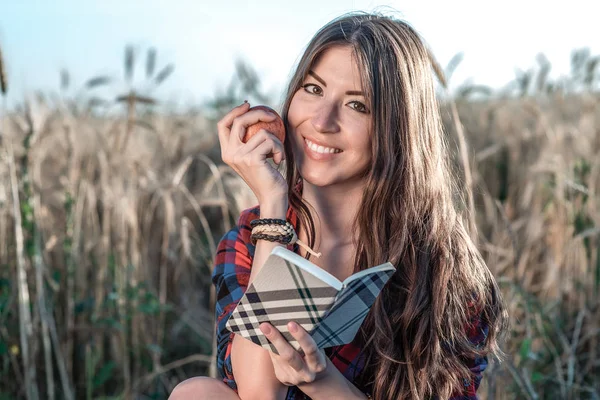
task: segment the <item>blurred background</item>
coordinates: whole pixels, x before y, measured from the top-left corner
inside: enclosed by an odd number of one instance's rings
[[[600,399],[600,198],[600,37],[597,26],[598,3],[580,0],[550,4],[539,1],[507,1],[491,4],[473,1],[305,1],[296,3],[235,1],[223,2],[185,1],[38,1],[0,2],[0,399],[164,399],[181,380],[198,375],[214,375],[214,293],[210,280],[216,243],[235,223],[240,211],[257,202],[245,184],[221,160],[215,125],[222,115],[245,99],[279,109],[285,87],[299,56],[316,30],[334,17],[353,10],[377,11],[409,21],[423,36],[433,52],[440,105],[457,177],[463,184],[464,210],[481,251],[500,284],[510,312],[511,328],[504,346],[507,359],[488,368],[479,394],[485,399]]]

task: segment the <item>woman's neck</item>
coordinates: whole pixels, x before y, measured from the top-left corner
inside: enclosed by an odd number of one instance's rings
[[[361,203],[364,189],[360,186],[346,187],[337,186],[325,187],[316,187],[305,181],[304,181],[302,193],[303,199],[313,206],[309,208],[315,224],[316,236],[315,243],[317,247],[324,248],[329,248],[351,244],[356,237],[356,233],[353,228],[353,223]]]

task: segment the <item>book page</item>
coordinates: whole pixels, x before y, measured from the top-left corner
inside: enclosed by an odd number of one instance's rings
[[[282,258],[292,263],[310,273],[338,291],[342,289],[343,283],[334,276],[325,270],[299,255],[283,247],[277,247],[272,250],[271,254]]]

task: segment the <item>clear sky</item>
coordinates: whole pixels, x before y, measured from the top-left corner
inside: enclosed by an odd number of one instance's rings
[[[232,0],[195,1],[118,0],[0,0],[0,45],[3,51],[9,79],[9,105],[22,98],[33,90],[57,91],[59,86],[59,70],[64,67],[71,73],[73,83],[77,86],[98,75],[122,76],[124,47],[129,43],[144,51],[151,45],[157,48],[159,66],[171,61],[177,68],[160,92],[168,98],[180,102],[202,102],[228,83],[234,71],[234,60],[239,57],[246,59],[260,74],[265,89],[279,96],[301,51],[318,28],[336,16],[352,10],[391,10],[414,26],[430,45],[442,65],[446,65],[454,54],[464,51],[464,59],[453,77],[454,86],[470,78],[475,83],[499,87],[511,81],[516,67],[524,69],[535,65],[535,55],[543,51],[553,64],[552,76],[568,73],[570,52],[576,48],[589,47],[594,55],[600,54],[600,0],[543,1],[525,0],[482,1],[478,0],[414,0],[392,1],[342,0],[303,0],[299,1],[269,0],[252,1]]]

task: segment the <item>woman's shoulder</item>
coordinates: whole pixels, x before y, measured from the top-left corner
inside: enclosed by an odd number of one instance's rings
[[[216,283],[226,275],[236,276],[240,271],[249,270],[252,264],[252,260],[254,253],[254,247],[251,241],[251,221],[259,217],[259,207],[255,206],[242,211],[239,216],[236,225],[226,232],[219,242],[217,247],[214,262],[213,279]],[[229,284],[238,285],[235,282]]]
[[[249,225],[252,220],[260,218],[260,207],[259,205],[255,205],[255,206],[242,210],[238,218],[237,226]]]
[[[250,223],[254,220],[260,218],[260,205],[255,205],[255,206],[242,210],[238,218],[237,225],[236,225],[238,229],[251,231]]]
[[[254,220],[260,218],[260,208],[257,204],[256,206],[252,207],[242,210],[234,227],[233,227],[223,236],[222,242],[228,240],[233,240],[236,242],[242,242],[245,244],[251,244],[251,233],[252,229],[250,223]]]

